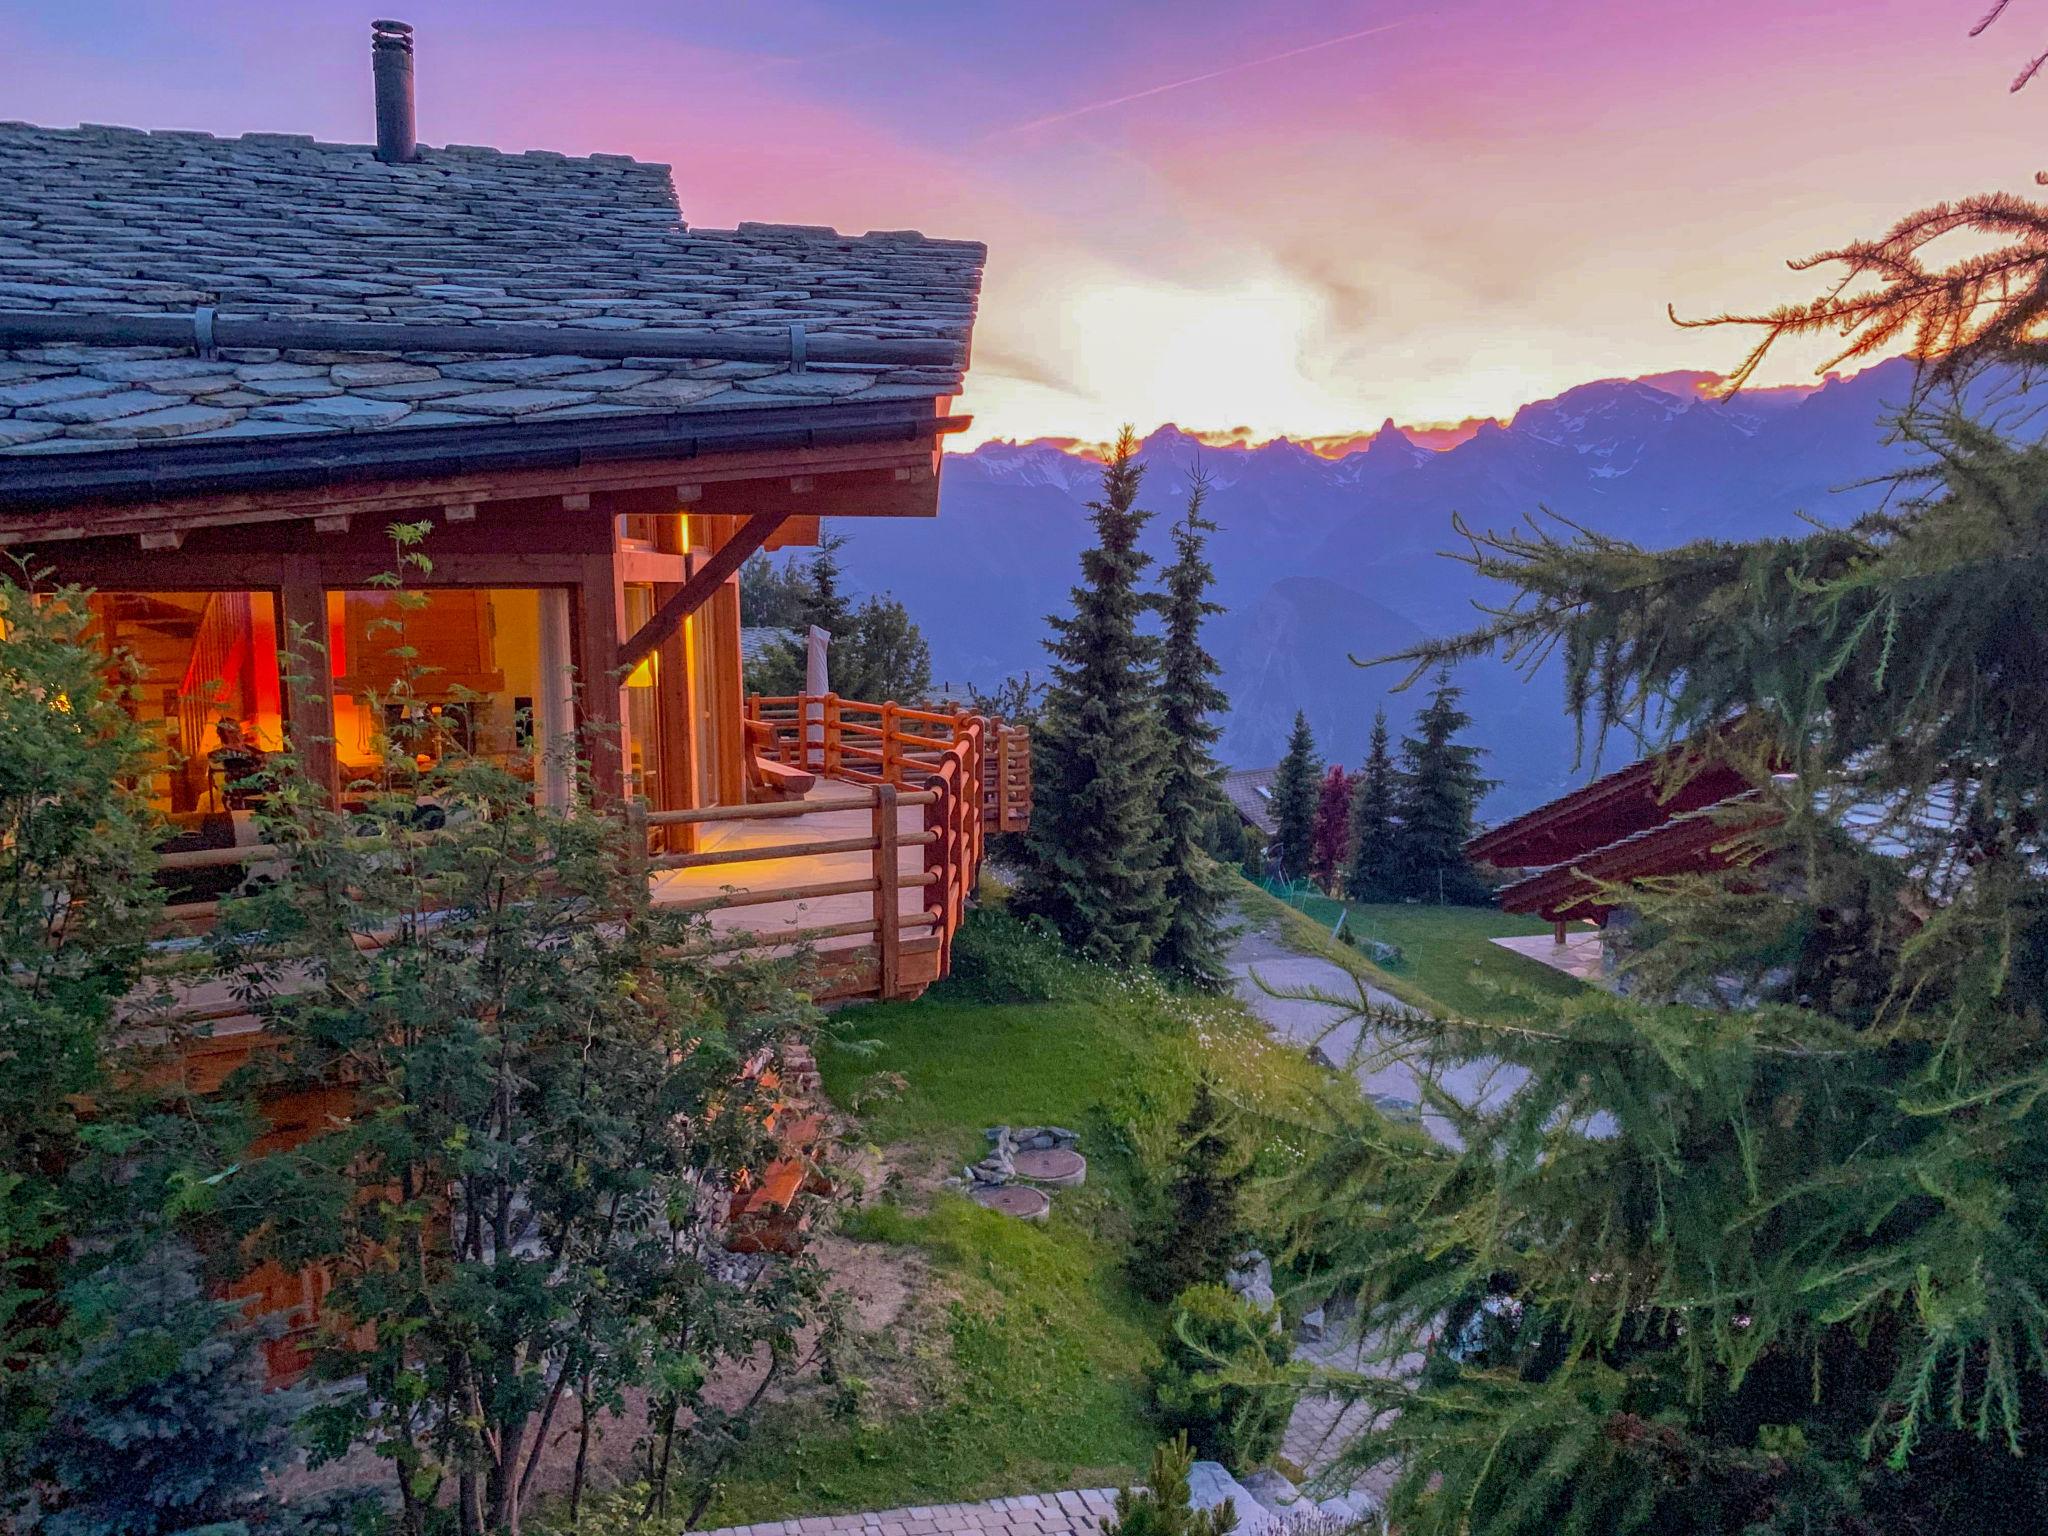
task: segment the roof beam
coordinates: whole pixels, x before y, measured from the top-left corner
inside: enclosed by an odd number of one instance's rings
[[[642,627],[621,644],[617,666],[619,671],[630,671],[679,628],[686,618],[698,608],[768,541],[791,514],[784,511],[768,511],[753,514],[738,532],[728,538]]]

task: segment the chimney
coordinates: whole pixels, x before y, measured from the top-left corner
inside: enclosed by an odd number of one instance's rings
[[[418,158],[415,132],[412,27],[403,21],[377,20],[372,22],[372,50],[375,91],[376,136],[376,159],[391,164],[411,163]]]

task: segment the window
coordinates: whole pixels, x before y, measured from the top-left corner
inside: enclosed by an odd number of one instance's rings
[[[177,820],[245,809],[255,790],[249,782],[265,755],[284,745],[275,599],[266,591],[143,591],[93,593],[89,600],[95,631],[110,656],[118,649],[132,655],[141,673],[131,711],[158,735],[161,747],[145,788],[153,807]]]

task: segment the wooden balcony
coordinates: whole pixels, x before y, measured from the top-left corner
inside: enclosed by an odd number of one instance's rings
[[[623,812],[644,832],[650,899],[667,909],[704,914],[707,956],[738,951],[808,952],[815,960],[814,994],[824,1000],[913,998],[949,972],[952,943],[978,881],[988,834],[1023,831],[1029,824],[1031,786],[1028,732],[973,714],[864,704],[828,696],[750,699],[756,751],[777,767],[813,779],[800,798],[687,810],[650,811],[637,802]],[[166,871],[264,864],[279,851],[260,845],[163,855]],[[194,901],[168,908],[168,919],[186,933],[211,921],[218,904]]]

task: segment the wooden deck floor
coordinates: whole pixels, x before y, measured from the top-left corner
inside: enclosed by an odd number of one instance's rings
[[[756,891],[871,878],[874,854],[852,851],[658,872],[652,879],[652,899],[660,905]],[[825,807],[863,793],[861,787],[822,779],[805,799],[821,808],[802,815],[768,821],[715,823],[704,827],[697,847],[704,852],[862,837],[873,832],[873,811],[866,805],[836,811]],[[707,914],[710,927],[720,936],[750,933],[772,938],[776,933],[865,921],[874,915],[874,897],[866,892],[716,909]],[[917,877],[924,868],[924,847],[914,843],[898,849],[898,870],[905,877]],[[899,911],[907,918],[923,912],[927,897],[923,886],[910,885],[898,891]],[[924,831],[924,807],[910,806],[897,810],[899,834],[907,836]],[[818,939],[816,949],[853,948],[873,942],[863,936]],[[906,931],[922,934],[930,931],[920,927]]]

